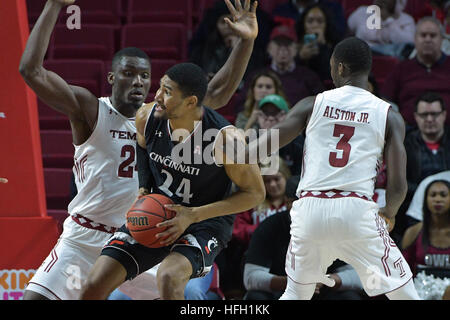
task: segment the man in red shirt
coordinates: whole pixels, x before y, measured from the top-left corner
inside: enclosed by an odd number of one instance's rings
[[[414,112],[416,99],[426,91],[432,91],[440,94],[444,100],[446,105],[450,105],[450,60],[441,50],[441,46],[443,39],[443,28],[439,21],[431,17],[424,17],[417,24],[415,38],[415,47],[418,55],[413,59],[404,61],[398,64],[393,71],[387,78],[381,91],[381,95],[390,100],[398,104],[401,113],[408,126],[415,126]],[[446,123],[450,125],[450,113],[448,113],[446,119]]]

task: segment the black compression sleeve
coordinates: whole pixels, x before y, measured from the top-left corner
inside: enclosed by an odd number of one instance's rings
[[[151,192],[152,186],[152,181],[153,181],[150,168],[149,167],[149,156],[147,150],[143,148],[137,143],[136,145],[137,155],[138,178],[139,182],[139,188],[145,188],[150,192]]]

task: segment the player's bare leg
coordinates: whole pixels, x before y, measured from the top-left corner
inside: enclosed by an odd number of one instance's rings
[[[89,274],[86,285],[82,289],[80,299],[85,300],[106,300],[113,290],[120,286],[126,279],[127,273],[126,269],[116,260],[108,256],[101,255],[97,260]]]
[[[171,252],[162,262],[157,273],[157,282],[159,291],[162,299],[165,300],[184,300],[184,289],[193,272],[191,262],[184,256],[177,252]]]

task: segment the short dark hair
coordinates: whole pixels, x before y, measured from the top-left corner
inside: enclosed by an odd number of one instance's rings
[[[370,48],[368,44],[364,41],[356,37],[350,37],[343,40],[337,44],[335,48],[333,53],[335,62],[339,63],[340,62],[344,64],[349,68],[352,75],[361,74],[369,74],[371,70],[372,64],[372,53]]]
[[[177,83],[184,97],[191,96],[196,96],[198,100],[197,104],[199,107],[202,103],[206,94],[208,84],[206,75],[204,71],[198,66],[192,63],[181,63],[176,65],[175,65],[168,69],[165,74],[173,81]]]
[[[443,99],[442,96],[435,92],[425,91],[427,92],[422,93],[416,101],[415,106],[415,112],[417,112],[419,102],[423,101],[428,103],[432,103],[436,101],[439,101],[441,105],[441,111],[444,111],[445,109],[445,104]]]
[[[124,57],[136,57],[145,59],[149,61],[150,64],[150,59],[148,55],[142,50],[138,48],[134,47],[128,47],[118,51],[114,56],[112,62],[112,70],[115,70],[116,65],[119,63],[123,56]]]

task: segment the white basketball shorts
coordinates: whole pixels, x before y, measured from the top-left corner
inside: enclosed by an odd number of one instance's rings
[[[82,288],[92,267],[99,256],[103,246],[113,234],[84,227],[77,223],[69,216],[64,222],[63,231],[57,243],[49,255],[38,269],[36,273],[30,281],[26,289],[36,292],[52,300],[71,300],[78,299]]]
[[[378,215],[378,206],[375,202],[354,197],[344,197],[332,199],[313,197],[304,197],[294,202],[291,211],[291,239],[286,258],[286,272],[291,279],[299,284],[327,283],[326,270],[332,264],[334,260],[339,259],[353,266],[360,278],[366,292],[370,296],[374,296],[387,293],[404,285],[413,277],[409,266],[387,231],[385,221]]]

